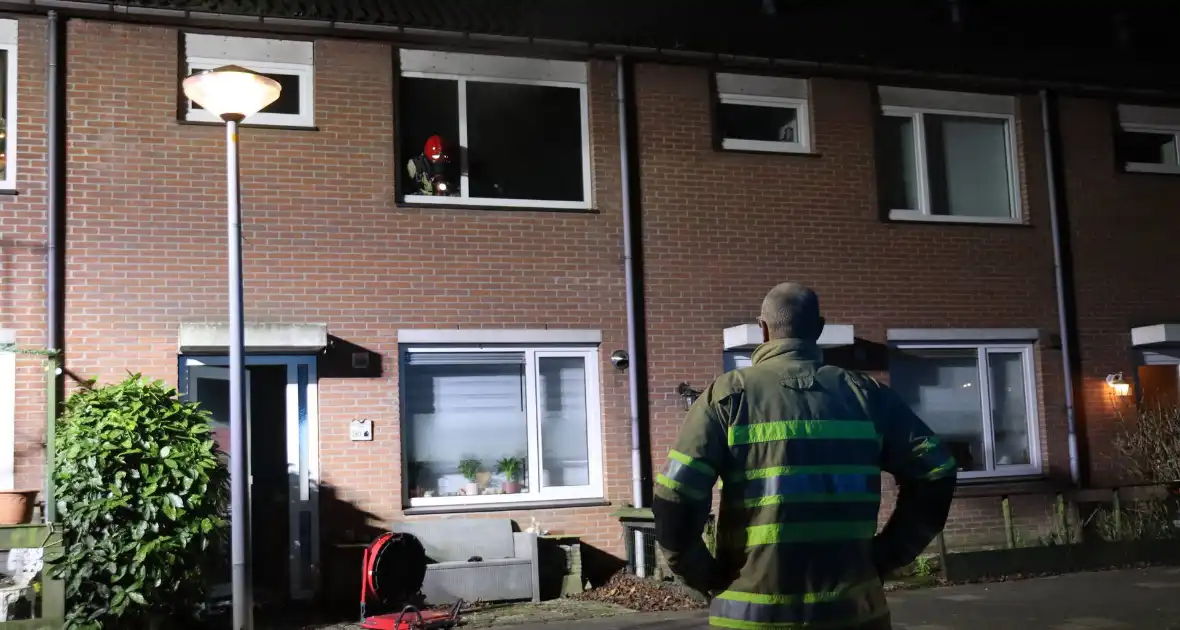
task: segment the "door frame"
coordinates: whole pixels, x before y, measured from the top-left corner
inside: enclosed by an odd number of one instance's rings
[[[287,367],[286,410],[288,478],[292,480],[288,486],[288,550],[289,596],[295,600],[309,600],[317,593],[320,562],[320,518],[318,489],[320,481],[318,390],[317,359],[315,355],[254,355],[246,354],[245,366],[283,366]],[[179,355],[179,391],[183,399],[189,399],[189,369],[195,367],[229,367],[228,355],[186,355]],[[309,550],[304,549],[300,529],[303,522],[307,523]]]

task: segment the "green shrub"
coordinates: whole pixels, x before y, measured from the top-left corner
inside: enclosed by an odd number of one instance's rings
[[[86,630],[137,625],[151,619],[192,617],[204,602],[211,577],[224,560],[220,556],[227,526],[228,475],[210,432],[209,415],[194,404],[178,401],[176,389],[132,375],[121,383],[78,392],[70,397],[57,429],[57,459],[54,474],[60,519],[64,527],[64,557],[52,570],[66,582],[68,629]]]

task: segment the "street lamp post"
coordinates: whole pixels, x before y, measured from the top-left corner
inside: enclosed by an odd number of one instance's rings
[[[227,146],[227,198],[229,325],[229,350],[230,498],[233,630],[249,630],[253,628],[251,587],[247,563],[248,555],[248,492],[247,475],[249,454],[246,445],[246,429],[244,419],[244,322],[238,134],[238,123],[274,102],[280,96],[281,86],[274,80],[241,67],[229,65],[187,77],[182,84],[184,93],[190,100],[226,122]]]

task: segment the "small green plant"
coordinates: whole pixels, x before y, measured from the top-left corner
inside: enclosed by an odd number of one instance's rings
[[[508,481],[516,481],[523,467],[523,458],[508,456],[500,459],[497,463],[497,470],[506,477]]]
[[[913,564],[913,575],[921,577],[928,577],[933,575],[934,571],[933,563],[930,557],[922,555],[916,558]]]
[[[221,544],[227,524],[228,475],[210,432],[210,417],[196,405],[179,401],[176,390],[159,381],[149,381],[136,374],[117,384],[79,391],[70,397],[57,427],[58,453],[53,474],[63,532],[64,555],[50,571],[65,582],[67,602],[66,630],[93,630],[134,627],[156,621],[194,617],[204,603],[213,572],[223,561]]]
[[[472,458],[464,458],[459,462],[458,469],[461,474],[466,478],[468,482],[476,482],[477,476],[483,466],[480,460]]]

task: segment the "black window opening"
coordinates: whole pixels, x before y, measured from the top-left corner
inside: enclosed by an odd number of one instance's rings
[[[440,136],[451,161],[443,170],[452,190],[451,198],[468,200],[477,205],[483,201],[556,202],[570,204],[587,204],[586,141],[584,127],[584,90],[576,87],[416,77],[402,77],[399,87],[399,163],[405,196],[422,200],[420,187],[407,176],[409,162],[422,155],[426,141],[435,135]]]

